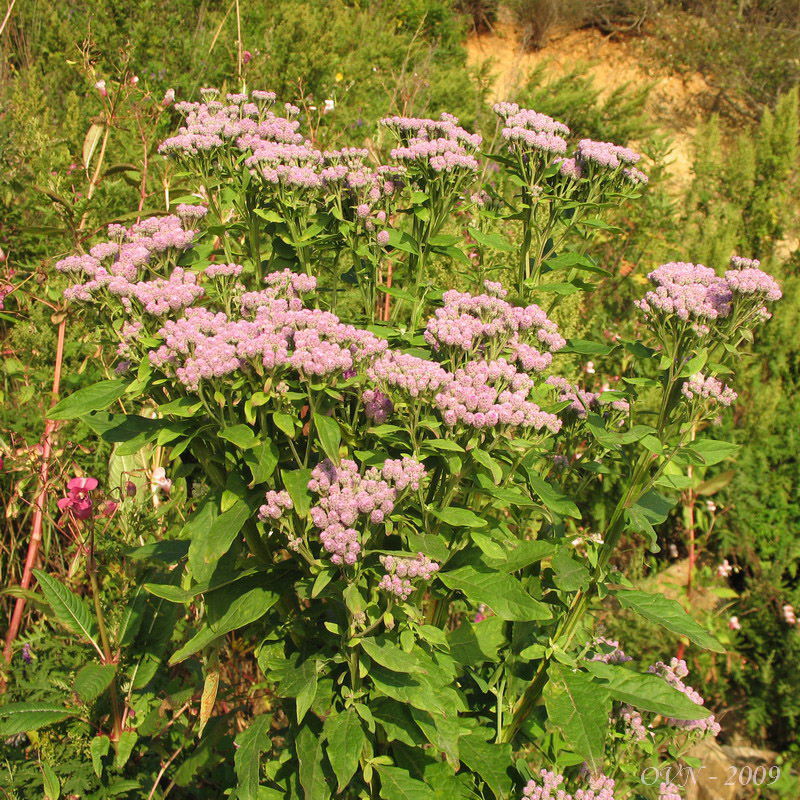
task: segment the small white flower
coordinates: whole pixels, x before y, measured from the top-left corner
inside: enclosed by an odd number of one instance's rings
[[[335,102],[331,99],[327,99],[324,103],[323,114],[331,113],[335,108]]]
[[[152,473],[150,482],[152,491],[155,492],[161,490],[168,493],[172,486],[172,481],[166,477],[166,472],[164,468],[159,466],[154,469]]]

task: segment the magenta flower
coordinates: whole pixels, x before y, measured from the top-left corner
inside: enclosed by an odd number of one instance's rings
[[[57,502],[58,507],[63,511],[69,509],[75,518],[83,520],[88,519],[91,515],[93,505],[89,493],[98,487],[98,481],[94,478],[79,478],[77,477],[70,480],[67,485],[68,491],[67,497],[59,499]]]

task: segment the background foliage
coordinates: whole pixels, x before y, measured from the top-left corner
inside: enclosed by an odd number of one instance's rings
[[[751,444],[730,468],[730,482],[715,492],[700,543],[695,592],[717,594],[707,618],[730,647],[728,657],[695,654],[694,667],[704,678],[699,688],[714,711],[731,710],[723,722],[727,742],[750,741],[797,757],[800,684],[793,668],[799,654],[798,629],[787,624],[782,606],[800,607],[797,431],[800,418],[797,324],[800,317],[797,190],[798,144],[798,7],[793,1],[739,3],[720,0],[564,4],[559,15],[543,1],[509,3],[521,26],[533,21],[528,42],[541,47],[554,25],[591,25],[618,36],[636,34],[647,55],[669,69],[703,74],[705,123],[697,133],[689,185],[676,186],[664,164],[670,145],[652,121],[649,86],[632,86],[611,95],[601,93],[581,67],[558,78],[536,69],[511,99],[563,120],[592,138],[635,142],[650,158],[651,187],[634,210],[622,209],[614,220],[625,232],[604,249],[602,264],[612,272],[586,310],[564,304],[559,321],[574,335],[598,338],[617,326],[620,306],[640,293],[646,272],[672,258],[722,266],[732,253],[757,257],[783,283],[785,300],[755,347],[761,357],[739,372],[740,405],[720,436]],[[21,286],[6,298],[1,317],[3,349],[0,445],[7,465],[0,477],[4,515],[0,572],[10,584],[18,580],[27,542],[36,455],[56,344],[54,318],[63,284],[50,268],[55,258],[143,201],[158,207],[167,174],[154,157],[146,171],[142,159],[177,121],[169,108],[154,120],[143,113],[148,95],[158,101],[168,89],[193,100],[202,85],[236,86],[239,61],[233,3],[204,0],[46,3],[33,0],[17,4],[0,39],[0,161],[5,179],[0,187],[0,282]],[[337,2],[283,0],[241,6],[242,47],[250,59],[240,67],[249,86],[270,88],[299,104],[320,145],[368,145],[375,131],[365,123],[387,112],[436,115],[446,109],[490,138],[494,124],[488,113],[489,77],[468,70],[463,38],[470,29],[486,30],[498,17],[495,3]],[[16,741],[0,743],[7,783],[19,797],[41,796],[26,789],[41,778],[41,761],[58,771],[64,795],[80,786],[101,790],[86,763],[91,731],[81,722],[67,722],[31,744],[37,759],[21,758]],[[23,666],[18,652],[8,674],[8,700],[36,699],[36,692],[55,684],[71,688],[81,657],[34,607],[25,628],[35,661]],[[103,174],[91,199],[82,159],[90,126],[104,118],[95,80],[138,77],[129,102],[113,119]],[[92,324],[70,321],[62,386],[66,393],[105,376]],[[72,423],[58,432],[56,487],[79,466],[87,474],[103,474],[111,450],[87,447],[88,430]],[[687,557],[687,533],[683,508],[678,508],[659,532],[663,551],[636,564],[643,580],[655,580]],[[674,654],[681,641],[652,641],[629,617],[608,618],[608,630],[645,664]],[[114,565],[148,525],[171,537],[170,508],[146,509],[123,529],[121,540],[101,543],[99,558]],[[215,780],[225,785],[225,751],[199,753],[174,780],[179,788],[206,781],[194,796],[215,796]],[[70,578],[74,544],[48,519],[41,566]],[[224,695],[232,720],[242,708],[271,702],[266,687],[237,685],[232,676]],[[187,700],[167,673],[154,677],[165,708],[178,712]],[[135,576],[120,565],[103,588],[109,599],[128,593]],[[171,755],[193,721],[180,715],[166,731],[163,754]],[[161,753],[135,768],[153,779],[160,768]],[[178,484],[173,501],[204,488]],[[724,558],[735,566],[728,578],[715,573]],[[3,629],[12,603],[9,595],[1,597]],[[177,641],[191,620],[180,619],[173,632]],[[736,615],[742,630],[729,631],[728,619]],[[326,99],[334,100],[335,112],[321,113]]]

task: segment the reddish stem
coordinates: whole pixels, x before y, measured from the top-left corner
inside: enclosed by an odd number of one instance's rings
[[[58,423],[46,417],[42,441],[42,453],[39,474],[39,491],[34,504],[32,531],[20,586],[24,591],[30,587],[32,571],[36,563],[42,539],[43,520],[47,495],[47,489],[52,441],[52,435]],[[57,335],[57,347],[50,408],[58,401],[63,359],[66,323],[66,313],[59,323]],[[11,663],[13,645],[18,633],[26,603],[25,597],[21,596],[16,600],[5,643],[4,656],[6,663]]]

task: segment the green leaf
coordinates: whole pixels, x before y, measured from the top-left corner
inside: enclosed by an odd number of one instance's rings
[[[388,228],[389,240],[388,244],[395,249],[419,255],[419,248],[415,240],[409,234],[400,231],[395,228]]]
[[[415,726],[407,705],[387,697],[376,697],[371,700],[370,707],[375,719],[383,728],[389,741],[399,741],[413,747],[423,744],[424,740],[420,732]]]
[[[470,235],[479,245],[506,252],[514,252],[516,248],[508,239],[501,234],[497,233],[484,233],[477,229],[469,226],[467,229]]]
[[[480,528],[486,526],[487,521],[473,512],[467,509],[454,507],[450,507],[432,512],[436,517],[452,527],[459,527]]]
[[[555,549],[555,545],[546,541],[521,541],[516,544],[515,549],[507,551],[503,562],[492,562],[492,565],[509,572],[513,572],[522,569],[551,555]]]
[[[423,442],[422,448],[437,451],[464,452],[464,448],[456,442],[450,439],[428,439]]]
[[[359,643],[372,660],[395,672],[410,673],[425,673],[424,668],[420,666],[415,656],[406,652],[385,639],[381,641],[370,638],[362,638]]]
[[[603,681],[602,685],[612,698],[643,710],[649,711],[670,718],[685,720],[703,719],[710,716],[710,712],[702,706],[696,704],[684,694],[668,684],[664,679],[656,675],[638,673],[619,665],[612,665],[597,661],[586,661],[586,667],[595,677]]]
[[[214,565],[229,549],[234,540],[246,523],[252,516],[256,506],[255,499],[248,500],[240,499],[235,501],[234,505],[213,520],[204,539],[198,542],[194,541],[190,547],[190,559],[196,544],[198,545],[197,554],[205,565]]]
[[[380,764],[375,765],[381,780],[380,797],[384,800],[436,800],[432,789],[426,784],[411,777],[405,770]]]
[[[681,605],[676,601],[659,594],[653,594],[636,590],[617,591],[616,596],[623,608],[629,609],[652,622],[658,624],[674,633],[685,636],[696,644],[705,649],[720,653],[725,652],[723,646],[688,615]]]
[[[273,415],[273,421],[278,429],[285,433],[289,438],[293,439],[295,436],[295,418],[288,414],[281,412],[275,412]]]
[[[562,548],[552,559],[552,565],[555,572],[554,582],[558,588],[567,591],[575,591],[588,585],[589,577],[589,570],[582,564],[566,549]]]
[[[412,707],[410,711],[413,719],[435,750],[445,754],[447,760],[455,770],[459,764],[459,739],[469,733],[470,729],[464,725],[464,721],[455,716],[446,717],[434,716],[429,713]]]
[[[58,777],[50,765],[43,761],[41,765],[42,770],[44,794],[46,800],[59,800],[61,792],[61,785]]]
[[[499,463],[486,452],[478,448],[476,448],[470,451],[473,458],[490,472],[495,485],[499,485],[503,477],[503,472]]]
[[[103,693],[111,683],[116,673],[117,664],[105,664],[87,663],[79,670],[74,679],[73,689],[80,699],[87,703],[93,701]]]
[[[338,792],[342,791],[349,783],[358,768],[360,755],[366,740],[359,717],[353,708],[337,714],[331,714],[324,723],[323,731],[328,744],[326,751],[329,760],[338,781]]]
[[[736,470],[727,470],[715,476],[700,483],[696,488],[696,494],[703,496],[711,496],[727,486],[732,481],[736,474]]]
[[[581,514],[576,504],[572,501],[556,486],[552,483],[542,479],[531,469],[527,469],[528,479],[531,488],[542,501],[546,507],[558,515],[581,519]]]
[[[459,663],[466,666],[472,666],[487,661],[493,662],[497,661],[499,648],[505,643],[506,639],[504,632],[504,620],[496,616],[491,616],[478,623],[472,623],[463,619],[459,627],[447,634],[450,655]]]
[[[724,460],[733,456],[739,451],[741,445],[726,442],[708,439],[700,439],[685,450],[700,456],[704,465],[709,466],[719,463]]]
[[[306,517],[309,511],[311,504],[311,497],[308,485],[311,475],[311,469],[303,469],[301,470],[281,470],[281,475],[283,483],[293,502],[293,508],[298,517],[302,519]]]
[[[324,757],[323,738],[314,733],[309,726],[305,725],[300,730],[295,740],[295,745],[299,763],[298,768],[298,776],[300,784],[304,791],[304,800],[330,800],[331,793],[325,778],[323,761]]]
[[[138,739],[138,733],[134,730],[123,730],[120,735],[117,745],[117,749],[113,764],[116,770],[122,770],[129,760],[134,747]]]
[[[664,522],[675,502],[663,497],[653,490],[650,490],[631,507],[626,510],[625,515],[629,528],[635,532],[649,536],[649,548],[651,552],[658,552],[660,548],[658,548],[654,526]]]
[[[552,663],[548,671],[549,680],[545,687],[543,694],[549,722],[560,730],[567,744],[587,762],[593,775],[600,771],[604,762],[604,747],[611,704],[607,691],[592,680],[591,676],[582,672],[575,673],[561,664]]]
[[[90,752],[94,771],[98,778],[102,776],[103,768],[102,760],[109,752],[111,741],[109,737],[105,735],[99,735],[92,739],[90,745]]]
[[[96,638],[96,623],[87,604],[58,581],[41,570],[33,570],[43,594],[57,620],[69,631],[88,640],[96,649],[98,653],[102,653]]]
[[[222,429],[218,432],[219,437],[231,442],[239,448],[245,450],[253,448],[259,445],[259,440],[250,426],[245,424],[239,424]]]
[[[247,728],[236,736],[235,743],[237,747],[234,751],[234,765],[237,781],[236,796],[238,800],[259,800],[259,783],[261,768],[261,757],[262,753],[272,748],[270,733],[272,719],[270,714],[261,714],[256,716]]]
[[[251,471],[253,479],[250,486],[265,482],[273,474],[279,459],[279,452],[273,441],[267,437],[262,436],[260,442],[255,448],[248,450],[244,453],[244,459]]]
[[[575,353],[583,355],[602,356],[608,355],[616,349],[616,345],[607,345],[597,342],[582,340],[572,339],[567,341],[567,346],[561,349],[560,353]]]
[[[552,613],[547,606],[531,597],[515,577],[492,570],[480,571],[474,567],[467,565],[454,570],[437,574],[439,578],[448,588],[460,590],[473,602],[486,604],[499,616],[506,620],[525,621],[549,619]]]
[[[218,639],[222,635],[213,631],[207,626],[203,626],[188,642],[171,656],[168,663],[171,667],[177,664],[206,647]]]
[[[261,618],[279,600],[279,592],[266,584],[262,572],[244,577],[231,583],[206,593],[207,612],[206,619],[210,630],[219,636],[243,627]]]
[[[471,770],[479,775],[498,798],[508,796],[512,787],[512,781],[507,771],[513,764],[511,744],[506,743],[502,744],[486,742],[481,733],[476,732],[459,740],[459,748],[460,758]]]
[[[451,687],[439,685],[433,686],[427,681],[425,675],[395,672],[377,663],[373,663],[370,673],[370,678],[381,693],[388,697],[432,713],[444,715],[454,714],[466,707],[461,695]]]
[[[42,727],[74,716],[79,711],[65,708],[51,703],[43,702],[19,702],[0,706],[0,736],[7,737],[36,730]]]
[[[304,717],[314,701],[318,687],[317,664],[315,659],[309,658],[302,660],[300,654],[296,654],[287,665],[283,676],[278,685],[278,692],[279,696],[296,698],[297,725],[302,723]]]
[[[338,423],[334,418],[319,414],[315,414],[313,418],[315,427],[318,433],[323,450],[330,460],[337,464],[339,460],[339,447],[341,440],[341,431]]]
[[[123,396],[128,385],[128,381],[120,379],[101,381],[78,391],[63,399],[49,410],[47,414],[48,418],[54,420],[74,419],[90,412],[105,409],[116,400]]]

